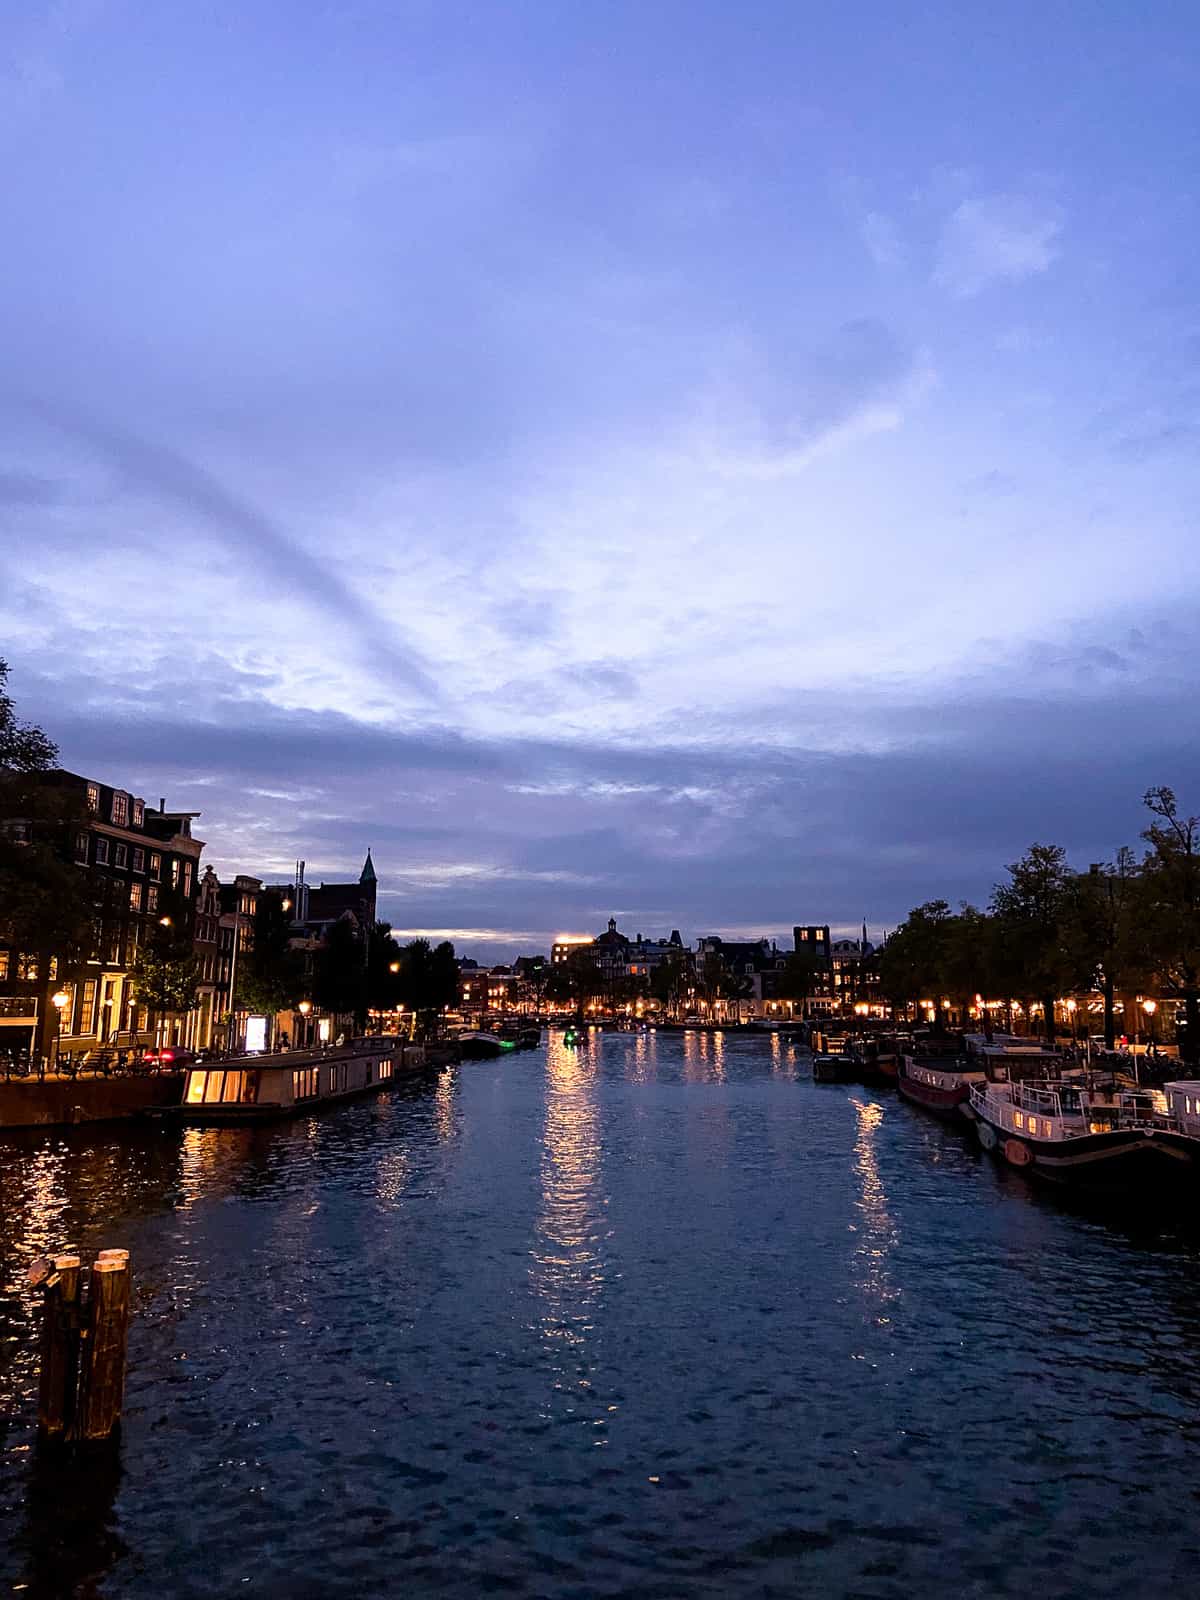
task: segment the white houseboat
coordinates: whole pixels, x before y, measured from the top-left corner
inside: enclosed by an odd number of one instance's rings
[[[357,1040],[344,1047],[321,1051],[292,1050],[268,1055],[229,1058],[191,1066],[187,1073],[180,1110],[186,1121],[210,1123],[240,1123],[298,1114],[330,1102],[338,1101],[390,1086],[403,1058],[403,1048],[393,1036]]]
[[[1091,1089],[1079,1081],[1048,1080],[997,1081],[989,1074],[987,1081],[970,1086],[970,1101],[982,1146],[1014,1166],[1054,1181],[1101,1188],[1121,1187],[1146,1180],[1150,1185],[1167,1175],[1148,1097]]]

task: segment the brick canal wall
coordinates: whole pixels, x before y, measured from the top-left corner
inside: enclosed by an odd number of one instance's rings
[[[113,1120],[129,1117],[147,1109],[177,1104],[181,1101],[185,1074],[181,1072],[149,1077],[82,1078],[72,1082],[65,1080],[0,1082],[0,1132],[6,1129]]]

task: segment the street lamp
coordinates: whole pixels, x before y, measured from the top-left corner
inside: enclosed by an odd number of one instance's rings
[[[305,1044],[306,1048],[310,1046],[311,1041],[309,1035],[310,1031],[309,1029],[308,1020],[313,1009],[311,1001],[305,999],[300,1002],[297,1009],[304,1020]]]
[[[70,1004],[70,996],[64,991],[60,990],[52,996],[52,1002],[56,1012],[56,1029],[52,1062],[52,1070],[56,1067],[59,1053],[59,1042],[62,1030],[62,1022],[65,1009]]]
[[[165,915],[159,919],[159,925],[164,928],[169,928],[172,924],[172,920],[169,915]]]
[[[1077,1001],[1073,998],[1069,998],[1066,1002],[1066,1008],[1071,1020],[1073,1041],[1077,1042],[1078,1037],[1077,1028]]]
[[[1143,1000],[1142,1007],[1147,1019],[1148,1041],[1148,1046],[1155,1046],[1156,1042],[1155,1035],[1155,1016],[1158,1004],[1152,999],[1148,998]]]

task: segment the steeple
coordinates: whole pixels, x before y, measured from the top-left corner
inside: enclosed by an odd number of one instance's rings
[[[376,875],[372,860],[370,848],[369,847],[359,881],[361,884],[376,883]]]

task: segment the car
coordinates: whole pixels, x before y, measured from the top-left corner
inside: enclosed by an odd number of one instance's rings
[[[141,1070],[152,1071],[179,1071],[191,1065],[196,1059],[194,1051],[175,1046],[164,1046],[159,1048],[144,1051],[137,1064]]]

